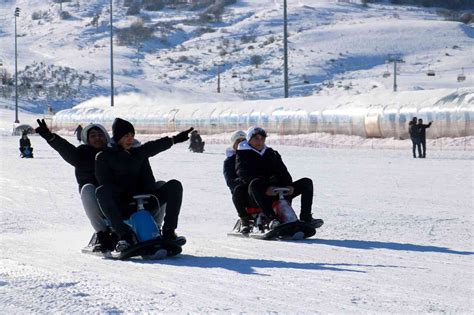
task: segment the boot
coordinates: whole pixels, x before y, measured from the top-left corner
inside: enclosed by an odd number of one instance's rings
[[[95,243],[93,246],[93,252],[103,252],[113,251],[118,240],[118,238],[116,234],[108,229],[109,230],[101,231],[97,232],[95,236]]]
[[[300,221],[304,222],[309,224],[315,228],[317,228],[321,227],[324,223],[325,222],[321,219],[315,219],[313,218],[311,213],[301,213],[300,216]]]
[[[250,219],[247,215],[246,217],[240,217],[241,226],[240,227],[240,231],[242,234],[246,234],[250,233],[251,228],[250,225]]]
[[[174,229],[163,229],[162,234],[163,239],[167,240],[171,240],[174,241],[178,238],[177,234],[176,234]]]
[[[134,233],[133,232],[129,232],[129,233],[122,235],[118,241],[115,247],[116,252],[120,252],[124,251],[129,248],[129,247],[138,243],[138,241]]]

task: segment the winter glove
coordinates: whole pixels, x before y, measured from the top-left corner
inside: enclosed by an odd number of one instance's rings
[[[183,131],[172,137],[173,142],[174,144],[184,142],[188,140],[189,139],[189,135],[188,134],[195,128],[191,127],[190,129]]]
[[[41,121],[38,119],[37,118],[37,122],[39,126],[35,130],[36,134],[37,133],[43,138],[48,141],[52,140],[54,137],[54,136],[49,129],[46,124],[43,118]]]

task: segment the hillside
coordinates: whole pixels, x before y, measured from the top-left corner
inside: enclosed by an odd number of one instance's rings
[[[278,98],[283,96],[283,78],[282,5],[272,0],[240,1],[225,6],[219,18],[202,19],[210,7],[168,6],[158,11],[142,10],[138,14],[130,15],[129,1],[114,1],[114,81],[117,94],[135,93],[144,94],[157,102],[178,103]],[[385,4],[363,5],[355,1],[317,0],[289,1],[288,8],[290,97],[324,94],[357,94],[376,89],[393,89],[393,66],[385,62],[391,57],[401,58],[404,62],[398,70],[398,86],[400,90],[412,90],[474,86],[474,31],[472,25],[447,20],[437,13],[439,9]],[[0,60],[3,72],[14,73],[13,14],[15,6],[21,8],[18,24],[18,63],[20,72],[20,106],[35,112],[42,112],[49,103],[56,110],[71,107],[82,101],[99,96],[108,96],[110,89],[109,0],[73,1],[62,3],[62,14],[58,3],[36,0],[3,1],[0,5]],[[0,97],[12,101],[13,92],[10,78],[2,86]],[[32,74],[38,65],[43,65],[41,79]],[[54,69],[69,69],[67,75],[55,76]],[[218,70],[220,74],[221,94],[216,92]],[[457,76],[463,72],[467,80],[458,83]],[[427,71],[434,71],[436,76],[427,76]],[[384,72],[390,72],[390,76],[384,77]]]

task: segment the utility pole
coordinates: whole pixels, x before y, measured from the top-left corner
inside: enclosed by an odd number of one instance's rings
[[[404,61],[402,59],[393,57],[386,60],[390,63],[391,62],[393,62],[394,66],[394,73],[393,92],[396,92],[397,90],[397,63],[404,63]]]
[[[288,93],[289,89],[288,82],[288,56],[287,33],[287,0],[284,0],[283,16],[284,20],[284,32],[283,36],[284,42],[284,97],[288,99]]]
[[[19,123],[18,114],[18,79],[17,50],[17,17],[19,17],[20,9],[21,8],[16,7],[14,15],[15,27],[14,26],[15,38],[15,119],[14,123]]]
[[[111,107],[115,106],[114,105],[114,79],[113,60],[113,26],[112,7],[112,1],[114,0],[110,0],[110,63],[111,83]]]

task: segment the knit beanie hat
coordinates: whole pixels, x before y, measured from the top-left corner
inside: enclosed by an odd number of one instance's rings
[[[230,141],[230,145],[231,147],[234,146],[235,142],[239,139],[243,138],[244,140],[246,137],[246,133],[244,131],[240,130],[239,130],[235,132],[231,135]]]
[[[113,123],[112,126],[113,140],[117,143],[118,143],[120,139],[124,136],[129,133],[131,133],[135,134],[135,131],[133,125],[129,122],[120,118],[116,118]]]

